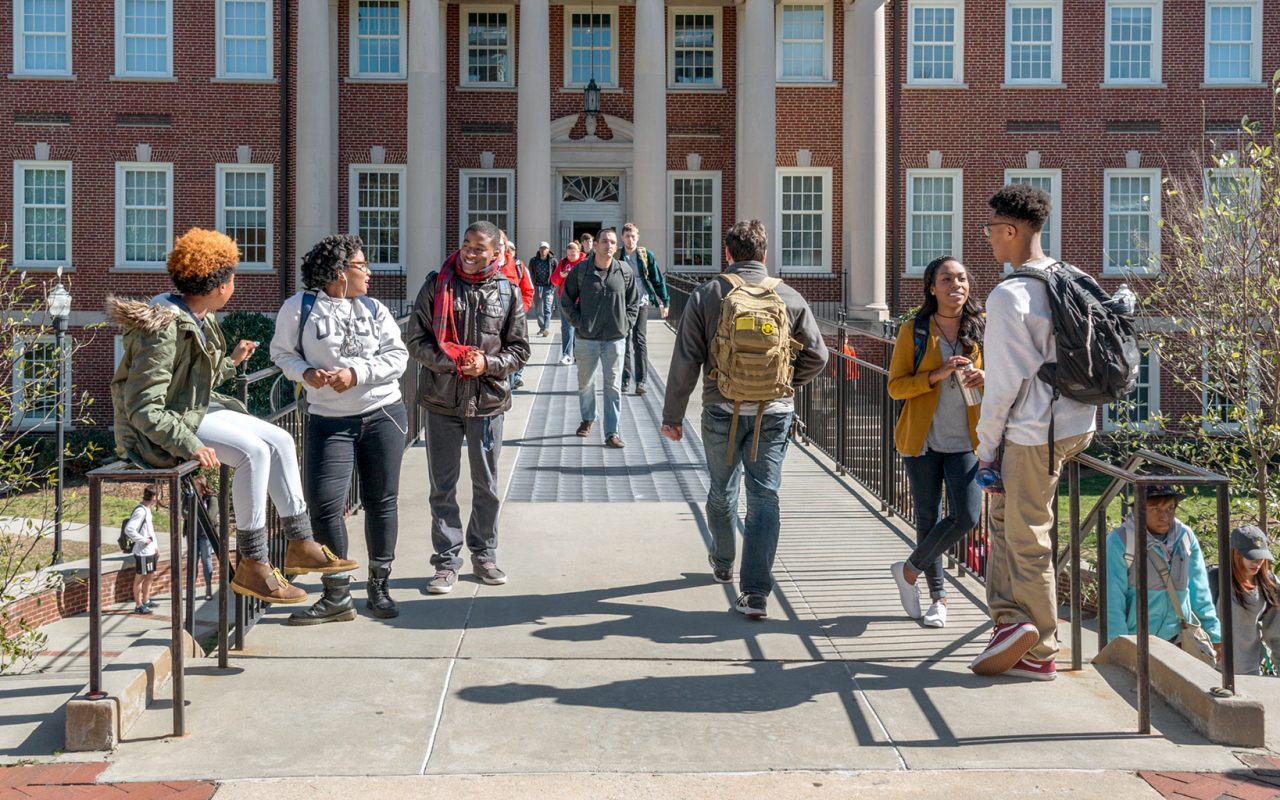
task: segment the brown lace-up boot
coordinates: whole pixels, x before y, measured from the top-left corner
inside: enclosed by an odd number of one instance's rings
[[[268,563],[242,557],[237,565],[231,587],[237,594],[253,597],[268,603],[285,605],[304,603],[309,598],[305,591],[288,583],[280,573]]]
[[[356,569],[358,565],[355,561],[339,558],[327,547],[319,544],[313,540],[291,539],[287,542],[284,571],[285,575],[296,575],[309,573],[330,574],[345,572]]]

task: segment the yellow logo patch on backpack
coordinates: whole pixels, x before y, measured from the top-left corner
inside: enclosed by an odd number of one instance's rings
[[[761,414],[769,402],[792,396],[793,361],[802,344],[790,338],[790,322],[787,308],[776,289],[783,282],[777,278],[767,278],[758,284],[749,284],[734,273],[720,275],[730,284],[721,302],[720,315],[711,353],[712,365],[711,376],[722,396],[735,403],[727,459],[732,464],[733,445],[743,401],[756,403]],[[756,458],[758,448],[759,424],[753,438],[751,458]]]

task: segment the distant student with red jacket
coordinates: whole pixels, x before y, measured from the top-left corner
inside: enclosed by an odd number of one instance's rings
[[[534,300],[534,287],[528,270],[522,261],[517,258],[515,243],[508,239],[506,232],[501,231],[501,240],[505,255],[502,268],[502,272],[514,287],[518,287],[522,298],[523,310],[526,316],[531,308]],[[513,391],[522,387],[524,383],[522,378],[525,364],[522,364],[512,377],[511,382]]]
[[[552,285],[557,288],[557,298],[563,293],[565,279],[575,266],[582,262],[586,257],[579,243],[575,240],[571,240],[566,246],[565,255],[558,264],[551,277]],[[574,363],[573,351],[575,331],[567,316],[562,309],[561,316],[562,355],[559,364],[564,365],[570,365]]]

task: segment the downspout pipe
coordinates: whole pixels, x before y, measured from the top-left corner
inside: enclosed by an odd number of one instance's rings
[[[277,49],[281,58],[279,89],[279,152],[280,170],[279,211],[281,223],[278,229],[282,231],[280,251],[280,262],[277,266],[279,277],[279,298],[282,304],[289,295],[289,276],[292,270],[292,238],[294,227],[291,223],[289,195],[291,185],[290,136],[291,127],[290,122],[290,72],[291,8],[293,0],[283,0],[279,3],[280,15],[281,44]]]

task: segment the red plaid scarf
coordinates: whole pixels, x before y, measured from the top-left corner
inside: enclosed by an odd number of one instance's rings
[[[464,377],[461,371],[463,363],[470,352],[479,348],[460,343],[458,326],[454,313],[455,279],[460,279],[469,283],[478,284],[490,279],[498,272],[502,263],[501,255],[477,273],[468,273],[460,268],[459,250],[455,252],[446,259],[438,275],[433,310],[433,329],[440,347],[455,363],[459,377]]]

